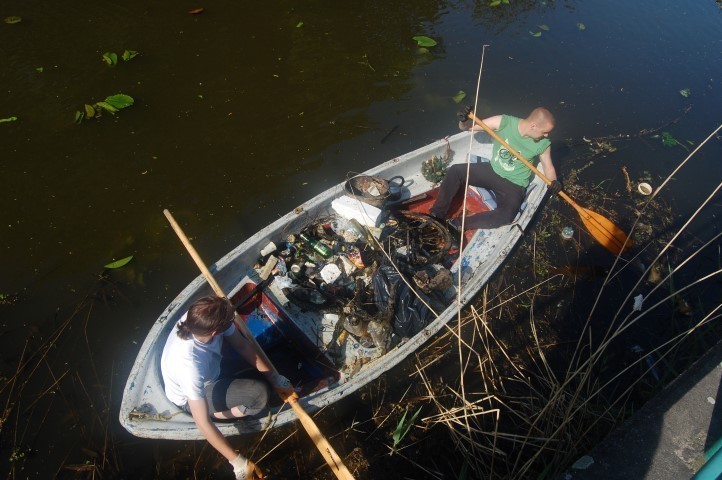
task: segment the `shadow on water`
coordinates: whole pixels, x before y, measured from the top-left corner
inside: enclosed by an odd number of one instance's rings
[[[209,262],[217,259],[269,222],[344,178],[348,170],[361,171],[455,131],[457,105],[451,98],[462,89],[473,104],[482,44],[489,44],[478,103],[480,117],[504,112],[521,116],[538,103],[550,106],[557,118],[553,155],[566,189],[576,199],[628,229],[643,204],[633,189],[642,180],[655,186],[719,123],[721,67],[717,60],[722,22],[718,2],[633,2],[517,1],[491,8],[487,2],[422,1],[387,4],[332,5],[260,4],[252,6],[228,2],[207,6],[199,16],[188,13],[198,4],[167,5],[126,2],[7,6],[2,16],[21,16],[19,24],[1,23],[0,120],[16,115],[17,121],[0,123],[2,181],[0,219],[3,273],[0,278],[2,431],[0,465],[10,478],[121,478],[228,477],[228,466],[203,442],[162,442],[133,438],[117,424],[117,409],[128,371],[153,320],[197,273],[160,214],[167,206],[194,234],[194,245]],[[492,293],[508,301],[493,328],[524,358],[530,341],[528,318],[535,314],[552,364],[561,366],[612,263],[608,255],[586,237],[574,211],[552,198],[504,269],[492,280]],[[362,478],[425,477],[459,478],[462,468],[453,438],[440,426],[412,429],[406,448],[389,456],[392,434],[402,412],[424,406],[423,418],[433,410],[425,386],[414,376],[415,358],[362,392],[320,415],[316,420]],[[593,321],[598,332],[626,297],[632,277],[640,275],[660,246],[654,242],[674,232],[719,180],[722,143],[715,138],[656,200],[655,210],[637,226],[636,245],[653,245],[609,285],[604,308]],[[613,375],[613,365],[628,366],[653,346],[685,329],[684,301],[697,314],[719,301],[713,288],[703,286],[669,302],[669,312],[634,326],[614,347],[600,379]],[[286,428],[266,438],[234,438],[234,447],[265,457],[262,466],[279,478],[329,478],[322,461],[303,434]],[[716,233],[720,198],[716,198],[659,266],[673,265]],[[75,126],[72,115],[86,104],[123,92],[137,100],[132,107]],[[705,338],[696,337],[669,356],[666,375],[673,376],[709,346]],[[720,261],[711,249],[667,283],[667,292],[697,278]],[[455,385],[454,364],[447,361],[450,350],[435,340],[426,352],[440,363],[437,383]],[[639,365],[633,373],[645,379],[630,401],[635,407],[663,384]],[[102,61],[103,52],[140,51],[140,56],[111,68]],[[422,52],[410,38],[423,34],[439,40],[439,46]],[[106,263],[134,254],[128,267],[98,274]],[[546,279],[544,294],[514,295]],[[558,231],[569,224],[576,233],[571,242],[560,239]],[[677,146],[664,145],[664,132],[679,141]]]

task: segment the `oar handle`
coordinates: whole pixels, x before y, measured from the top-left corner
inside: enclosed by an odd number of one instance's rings
[[[311,417],[295,399],[290,399],[288,403],[290,404],[304,428],[338,479],[343,480],[354,480],[354,478],[346,467],[342,460],[320,431]],[[181,228],[175,220],[169,210],[164,209],[164,214],[175,232],[201,271],[203,275],[218,297],[227,298],[223,290],[217,282]],[[236,324],[246,338],[251,341],[259,355],[276,374],[276,368],[262,349],[244,321],[237,319]]]
[[[175,232],[196,264],[211,287],[217,296],[225,298],[225,294],[191,243],[168,209],[164,209],[163,212]]]

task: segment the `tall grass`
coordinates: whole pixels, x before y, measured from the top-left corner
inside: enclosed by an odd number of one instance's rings
[[[456,382],[435,382],[430,368],[421,361],[416,372],[425,386],[437,412],[422,419],[425,423],[444,426],[459,455],[459,475],[468,468],[474,478],[508,479],[529,478],[555,478],[631,413],[640,402],[656,391],[715,343],[721,329],[718,320],[722,311],[719,295],[712,295],[712,302],[700,300],[705,288],[717,289],[722,267],[720,260],[720,233],[714,234],[694,248],[683,248],[682,238],[719,193],[721,183],[713,189],[684,223],[661,243],[655,239],[635,248],[634,257],[627,259],[617,258],[593,299],[590,309],[572,341],[551,346],[544,343],[549,334],[540,335],[540,330],[550,330],[550,323],[535,309],[549,302],[548,283],[559,279],[550,277],[519,294],[513,294],[513,285],[494,294],[489,287],[483,293],[480,303],[460,320],[456,334],[449,339],[456,339]],[[661,318],[671,325],[650,336],[646,350],[634,358],[621,358],[634,332]],[[519,321],[518,310],[507,308],[511,300],[519,301],[521,294],[530,299],[524,326],[520,340],[510,341],[508,334],[501,338],[499,332]],[[671,173],[640,210],[629,235],[646,219],[647,208],[677,173],[721,129],[721,125]],[[685,269],[694,263],[707,265],[688,281]],[[691,311],[680,309],[681,300],[699,295]],[[653,268],[665,272],[650,283]],[[606,304],[611,297],[619,303],[611,310]],[[635,271],[642,260],[649,261],[641,271]],[[538,250],[532,247],[533,261],[537,261]],[[517,347],[526,342],[525,352]]]

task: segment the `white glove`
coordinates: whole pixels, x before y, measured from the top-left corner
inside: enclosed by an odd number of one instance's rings
[[[290,380],[284,376],[283,376],[278,373],[274,373],[272,377],[268,380],[275,389],[283,389],[292,387]]]
[[[249,480],[253,477],[249,477],[249,473],[252,474],[252,472],[249,472],[248,465],[248,460],[240,454],[233,460],[229,461],[233,469],[235,476],[236,480]]]

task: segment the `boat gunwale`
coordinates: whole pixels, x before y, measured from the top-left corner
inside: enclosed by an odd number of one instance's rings
[[[303,397],[299,401],[305,410],[312,412],[331,404],[349,395],[393,368],[437,333],[473,298],[505,259],[520,237],[544,198],[545,184],[536,176],[532,182],[536,187],[529,190],[527,206],[514,224],[491,230],[477,230],[474,235],[493,235],[505,240],[501,253],[484,264],[483,272],[476,272],[463,287],[459,299],[444,310],[418,334],[393,348],[385,355],[366,364],[353,376],[342,375],[340,381]],[[157,364],[155,375],[160,376],[159,356],[170,328],[169,319],[175,324],[196,298],[213,293],[201,274],[188,284],[170,303],[154,323],[140,349],[125,386],[119,414],[121,424],[133,435],[146,438],[191,440],[204,438],[190,417],[183,422],[177,421],[171,423],[183,427],[173,428],[164,420],[131,420],[130,413],[137,405],[136,395],[130,400],[129,391],[142,387],[135,382],[153,375],[146,363]],[[344,194],[344,181],[310,199],[249,237],[209,267],[230,298],[247,281],[261,281],[257,273],[248,266],[237,268],[241,258],[257,250],[272,239],[272,235],[307,221],[309,214],[328,208],[332,199]],[[256,432],[271,425],[278,426],[296,420],[295,414],[289,407],[276,413],[275,417],[245,419],[238,422],[216,424],[225,436]],[[459,146],[470,133],[463,132],[446,139],[442,139],[387,161],[365,172],[366,175],[377,175],[387,171],[395,166],[434,152],[442,154],[449,142]],[[245,272],[239,282],[237,272]]]

